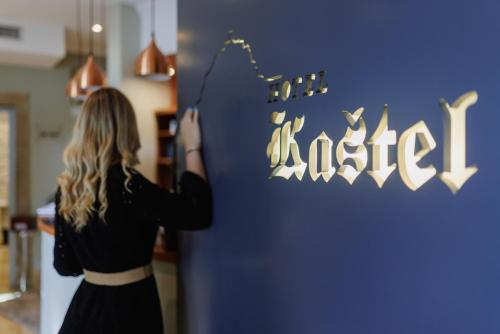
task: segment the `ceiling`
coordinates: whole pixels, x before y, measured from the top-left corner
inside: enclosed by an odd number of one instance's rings
[[[56,23],[63,24],[66,28],[66,43],[68,51],[73,52],[78,52],[77,31],[78,31],[76,17],[77,0],[0,0],[0,16],[7,18],[46,23]],[[126,3],[139,3],[149,0],[94,0],[94,14],[95,22],[103,24],[105,29],[105,22],[103,23],[107,5],[121,2]],[[89,0],[80,0],[82,9],[81,14],[81,21],[83,33],[83,49],[88,48],[89,26]],[[99,54],[103,54],[105,50],[105,37],[104,33],[94,35],[95,41],[95,51]]]

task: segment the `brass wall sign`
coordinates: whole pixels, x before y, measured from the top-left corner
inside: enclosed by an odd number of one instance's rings
[[[371,165],[367,172],[381,189],[389,176],[397,169],[402,180],[408,188],[414,191],[418,189],[436,175],[443,181],[455,195],[468,179],[478,171],[477,166],[466,166],[466,115],[468,108],[477,102],[478,94],[473,91],[460,96],[451,106],[443,99],[439,102],[445,114],[444,155],[444,170],[438,174],[434,165],[420,166],[421,159],[438,146],[424,121],[420,121],[405,130],[398,139],[396,130],[389,129],[389,112],[386,104],[378,125],[372,135],[367,140],[367,129],[365,121],[362,116],[365,108],[361,107],[352,112],[342,111],[349,125],[344,135],[335,146],[334,141],[323,131],[310,143],[307,163],[301,156],[297,135],[305,125],[305,116],[295,117],[294,121],[285,121],[287,111],[279,111],[271,113],[271,123],[277,127],[273,132],[267,147],[267,156],[270,160],[271,173],[270,178],[280,177],[288,180],[294,175],[300,182],[307,169],[312,180],[316,181],[321,177],[324,182],[330,182],[336,173],[352,185],[360,174],[368,168],[368,156],[371,152]],[[301,76],[282,82],[274,82],[269,85],[268,103],[293,99],[327,93],[326,71],[319,71],[317,77],[314,73],[306,75],[304,80]],[[389,149],[395,145],[397,151],[397,162],[389,164]],[[317,86],[314,86],[315,77],[319,78]],[[416,153],[417,141],[421,149]],[[304,83],[303,90],[298,89]]]

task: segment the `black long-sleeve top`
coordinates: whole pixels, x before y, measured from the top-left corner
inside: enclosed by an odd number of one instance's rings
[[[68,224],[58,212],[61,193],[59,187],[56,196],[54,266],[59,274],[67,276],[79,276],[83,269],[100,272],[120,272],[151,263],[158,226],[166,226],[170,229],[195,230],[209,227],[211,223],[211,192],[208,183],[196,174],[189,172],[183,174],[180,183],[180,193],[173,193],[152,183],[135,169],[129,169],[133,176],[128,184],[131,194],[124,187],[126,176],[120,164],[115,164],[109,168],[107,183],[108,207],[105,217],[107,222],[100,221],[96,212],[88,223],[79,233],[72,225]],[[100,204],[96,201],[96,208]]]
[[[190,230],[206,228],[211,224],[211,192],[207,183],[195,173],[186,172],[181,176],[180,193],[172,193],[150,182],[136,170],[129,169],[133,176],[128,184],[131,194],[124,187],[126,176],[119,164],[110,167],[107,180],[108,208],[105,217],[106,223],[100,220],[97,213],[93,214],[86,226],[78,233],[58,212],[61,194],[59,188],[56,195],[54,266],[59,274],[67,276],[79,276],[84,269],[105,273],[124,271],[151,263],[158,226],[165,226],[171,229],[183,229]],[[154,276],[150,276],[144,280],[120,286],[104,286],[91,284],[83,280],[75,293],[58,334],[134,334],[138,333],[163,334],[163,326],[159,297]],[[97,200],[94,208],[100,207]]]

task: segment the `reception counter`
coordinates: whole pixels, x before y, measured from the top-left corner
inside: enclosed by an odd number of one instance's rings
[[[41,233],[41,285],[40,289],[41,305],[41,313],[40,334],[50,334],[57,333],[73,295],[83,277],[61,277],[55,270],[53,266],[54,227],[52,222],[54,218],[47,214],[43,215],[37,215],[37,223]],[[171,334],[177,332],[177,313],[176,264],[178,260],[176,253],[166,251],[162,244],[157,244],[154,251],[154,258],[153,262],[154,272],[157,282],[161,303],[165,333]]]

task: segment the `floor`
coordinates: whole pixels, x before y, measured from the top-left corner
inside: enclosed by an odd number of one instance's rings
[[[11,334],[37,334],[21,326],[14,322],[0,316],[0,333]]]
[[[8,281],[9,273],[9,266],[8,247],[3,245],[0,245],[0,293],[9,291]]]
[[[37,319],[39,308],[39,296],[36,294],[27,294],[20,299],[3,303],[0,303],[0,334],[37,334],[37,324],[32,324],[33,319]],[[5,292],[10,291],[8,282],[9,272],[9,265],[8,250],[7,246],[0,245],[0,292]],[[23,326],[11,320],[9,320],[18,318],[25,320],[24,318],[28,318],[28,323],[31,323],[31,326]],[[23,310],[20,313],[19,310]]]

